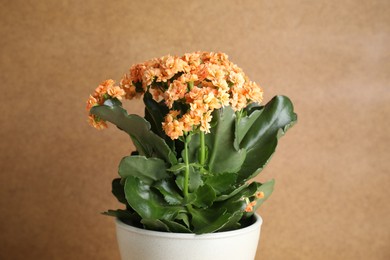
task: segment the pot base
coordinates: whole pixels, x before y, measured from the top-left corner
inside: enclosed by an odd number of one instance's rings
[[[262,218],[255,213],[255,222],[250,226],[237,230],[198,235],[194,234],[160,232],[141,229],[127,225],[118,219],[116,221],[117,237],[122,260],[205,260],[209,259],[218,260],[253,260],[256,254],[262,222]]]

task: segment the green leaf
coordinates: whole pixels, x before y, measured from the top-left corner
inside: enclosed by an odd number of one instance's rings
[[[234,147],[234,142],[235,136],[234,132],[235,124],[235,114],[231,107],[226,107],[222,109],[214,111],[213,118],[217,123],[215,127],[211,128],[210,133],[205,135],[205,141],[208,148],[208,155],[209,159],[208,164],[210,172],[215,173],[213,174],[228,172],[237,172],[240,168],[245,159],[246,153],[244,148],[237,151]]]
[[[144,219],[140,221],[147,229],[165,232],[184,233],[192,233],[190,229],[189,229],[183,225],[174,221],[172,221],[164,219]]]
[[[179,194],[179,190],[175,183],[174,183],[172,179],[167,179],[169,180],[162,180],[154,184],[153,187],[159,190],[162,195],[163,195],[166,202],[171,205],[179,205],[183,204],[183,197]]]
[[[102,213],[103,215],[116,217],[120,219],[133,219],[136,213],[132,213],[126,210],[119,209],[117,210],[109,210],[105,212]]]
[[[153,99],[152,95],[148,92],[146,92],[143,97],[143,99],[145,106],[145,118],[148,117],[147,120],[150,122],[152,131],[159,135],[161,137],[167,136],[165,134],[165,133],[162,128],[162,123],[164,120],[165,115],[169,112],[169,111],[168,107],[164,106],[162,106],[157,102]]]
[[[192,231],[183,225],[174,221],[166,220],[162,219],[164,220],[161,220],[168,228],[170,232],[179,233],[192,233]]]
[[[216,231],[220,229],[228,222],[231,215],[226,213],[226,209],[220,208],[217,210],[203,209],[199,209],[191,208],[190,212],[192,216],[192,224],[194,227],[194,231],[196,234],[211,233]]]
[[[191,135],[191,140],[188,144],[188,152],[189,162],[193,163],[197,163],[199,162],[198,158],[198,154],[200,145],[200,137],[199,133],[196,133]]]
[[[144,226],[146,229],[156,231],[169,232],[169,228],[168,227],[165,223],[158,219],[142,219],[141,222]]]
[[[172,172],[177,173],[185,169],[186,166],[185,163],[179,163],[175,165],[174,165],[168,169],[166,170]]]
[[[257,119],[261,114],[263,110],[256,110],[248,116],[243,117],[239,119],[236,119],[235,136],[234,146],[237,150],[239,149],[239,145],[244,137]]]
[[[177,186],[178,186],[181,191],[183,191],[184,187],[184,175],[178,175],[176,178],[175,182]]]
[[[244,212],[246,205],[245,196],[241,196],[241,195],[238,197],[233,197],[225,201],[218,202],[214,203],[212,207],[209,209],[220,208],[225,208],[228,213],[234,214],[237,212]]]
[[[273,178],[272,180],[269,181],[260,185],[257,189],[257,192],[262,192],[264,193],[264,197],[260,199],[256,199],[256,204],[254,208],[254,211],[256,211],[271,195],[274,189],[275,182]]]
[[[237,214],[241,216],[250,217],[254,212],[248,213],[244,212],[247,204],[246,199],[251,201],[255,200],[255,195],[257,191],[261,185],[261,183],[254,182],[252,183],[239,188],[239,192],[238,192],[233,196],[226,200],[215,202],[211,208],[208,209],[213,210],[221,208],[226,209],[226,212],[232,214],[232,216],[229,221],[224,227],[224,231],[238,226],[241,219],[240,217],[239,219]]]
[[[139,215],[135,212],[131,212],[127,210],[118,209],[116,210],[109,210],[107,211],[102,213],[103,215],[115,217],[128,224],[133,226],[137,226],[138,228],[141,219]]]
[[[185,224],[187,228],[190,228],[189,218],[187,214],[187,212],[181,212],[183,213],[179,213],[176,217],[175,220],[180,221],[181,221]]]
[[[255,182],[253,182],[249,184],[249,185],[242,189],[236,194],[226,201],[228,203],[240,201],[244,200],[242,199],[247,197],[249,197],[247,198],[254,196],[259,187],[260,187],[261,183]]]
[[[226,209],[222,208],[214,209],[197,209],[193,208],[189,211],[192,215],[192,223],[194,227],[194,232],[197,234],[210,233],[215,232],[223,228],[229,221],[232,216],[230,213],[226,213]]]
[[[270,197],[274,188],[274,180],[271,180],[265,183],[253,182],[228,199],[214,204],[213,207],[220,208],[224,208],[230,213],[243,212],[246,206],[246,198],[252,201],[256,200],[256,204],[253,211],[248,213],[244,213],[245,218],[251,217],[254,213],[260,206],[260,205]],[[264,198],[259,199],[255,196],[257,192],[264,192]]]
[[[190,192],[192,192],[197,189],[197,188],[203,184],[202,178],[198,168],[199,168],[197,164],[196,163],[192,163],[189,167],[189,180],[188,187]],[[179,163],[176,167],[176,165],[170,168],[170,170],[175,171],[176,175],[178,171],[182,173],[176,178],[176,182],[182,191],[183,190],[184,184],[184,172],[186,165],[185,163]],[[185,158],[185,150],[183,150],[182,153],[182,158]],[[191,142],[192,140],[192,136],[191,136]]]
[[[159,103],[154,100],[152,96],[148,91],[144,95],[143,99],[145,106],[145,119],[149,121],[151,125],[151,130],[165,140],[169,147],[173,147],[173,140],[168,137],[165,133],[162,128],[162,122],[164,122],[164,118],[169,111],[168,107],[167,107],[163,101]]]
[[[244,110],[247,115],[252,115],[250,114],[254,112],[254,111],[262,109],[263,105],[262,107],[259,103],[256,102],[255,102],[248,104],[244,109]]]
[[[251,184],[247,185],[242,185],[244,186],[238,189],[240,190],[234,194],[236,195],[229,197],[231,198],[222,201],[216,202],[213,206],[213,208],[225,208],[229,213],[233,213],[238,211],[243,212],[246,206],[246,203],[245,198],[250,198],[254,196],[255,195],[258,188],[261,184],[256,182],[252,182]]]
[[[130,206],[144,219],[167,219],[169,220],[174,219],[175,215],[180,211],[183,210],[183,207],[177,206],[172,206],[165,202],[165,201],[159,194],[152,190],[150,186],[138,178],[133,176],[127,176],[125,184],[125,192],[126,198]]]
[[[281,96],[275,96],[270,102],[265,105],[264,109],[254,122],[243,138],[240,144],[240,148],[246,149],[246,158],[240,170],[238,179],[243,182],[256,176],[260,172],[270,159],[276,148],[278,142],[278,138],[286,132],[288,128],[292,126],[297,121],[297,116],[294,112],[292,103],[287,97]],[[253,114],[257,113],[256,110]]]
[[[235,230],[240,228],[241,226],[240,221],[243,215],[243,212],[241,211],[236,211],[238,212],[234,212],[232,216],[231,216],[226,224],[219,230],[220,232],[227,231]]]
[[[198,187],[202,185],[203,183],[200,172],[191,165],[189,167],[189,182],[188,184],[189,192],[192,192],[199,188]]]
[[[210,185],[206,184],[204,184],[204,185],[198,188],[195,193],[196,197],[195,201],[192,203],[196,206],[200,208],[210,207],[216,198],[216,194],[214,190]]]
[[[248,187],[249,185],[250,184],[246,183],[242,185],[237,188],[236,187],[233,191],[228,194],[221,195],[217,197],[216,201],[224,201],[234,196],[239,193],[244,189]]]
[[[150,130],[151,128],[150,123],[143,118],[137,115],[128,115],[125,109],[124,109],[119,105],[109,100],[107,100],[104,105],[93,107],[90,111],[90,113],[95,115],[106,121],[108,121],[116,125],[120,129],[128,133],[130,136],[139,153],[147,157],[158,157],[174,165],[178,162],[174,153],[162,138],[157,135]]]
[[[145,183],[150,185],[154,181],[160,180],[169,177],[169,175],[166,171],[165,161],[157,158],[147,158],[144,156],[127,156],[122,159],[119,166],[119,174],[122,178],[126,178],[129,176],[133,176],[137,177]]]
[[[117,178],[112,181],[112,192],[115,197],[116,197],[118,201],[124,204],[127,204],[127,200],[126,200],[124,191],[124,187],[121,183],[121,179],[119,178]]]
[[[231,173],[227,172],[219,174],[215,175],[208,176],[205,182],[207,184],[211,186],[216,192],[217,196],[229,190],[231,190],[235,183],[237,177],[237,173]]]

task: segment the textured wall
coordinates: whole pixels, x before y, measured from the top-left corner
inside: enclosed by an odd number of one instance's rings
[[[260,210],[264,223],[257,259],[277,260],[296,259],[339,259],[346,260],[367,259],[390,260],[390,171],[390,138],[389,134],[390,104],[390,1],[323,0],[319,1],[292,0],[202,1],[107,1],[0,0],[0,86],[1,90],[0,165],[0,259],[119,259],[115,237],[113,220],[98,213],[119,206],[110,192],[110,182],[115,176],[119,160],[133,148],[126,136],[112,127],[106,131],[98,132],[86,125],[85,100],[101,80],[109,78],[119,79],[133,63],[168,54],[179,54],[197,50],[224,51],[255,81],[264,86],[266,102],[275,94],[284,94],[293,99],[300,121],[281,141],[278,151],[259,180],[275,178],[277,182],[275,193]],[[137,101],[127,104],[131,113],[142,113],[142,104]]]

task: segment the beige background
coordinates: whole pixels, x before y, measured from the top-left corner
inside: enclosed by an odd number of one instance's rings
[[[133,63],[160,56],[202,50],[226,52],[251,78],[263,86],[267,102],[274,94],[284,94],[293,99],[300,121],[282,140],[275,156],[259,179],[264,180],[275,178],[277,182],[275,193],[259,212],[264,218],[261,241],[256,259],[276,260],[301,259],[348,259],[390,259],[390,134],[390,1],[323,0],[319,1],[291,0],[205,1],[100,1],[0,0],[0,85],[1,91],[0,164],[0,259],[119,259],[113,220],[98,213],[119,206],[110,192],[110,181],[117,176],[118,161],[133,149],[128,138],[114,128],[99,133],[86,125],[85,100],[101,80],[109,78],[119,79]],[[128,103],[131,113],[142,113],[142,103]]]

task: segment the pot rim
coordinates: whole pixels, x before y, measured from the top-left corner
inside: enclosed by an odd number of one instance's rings
[[[139,228],[123,223],[120,219],[116,218],[115,222],[118,229],[119,228],[125,230],[128,232],[136,233],[147,236],[182,239],[208,239],[212,238],[214,239],[232,237],[241,235],[252,232],[260,228],[262,224],[263,220],[259,214],[255,213],[254,215],[255,219],[255,222],[249,226],[235,230],[212,233],[200,234],[201,235],[190,233],[181,233],[163,232],[143,229]]]

